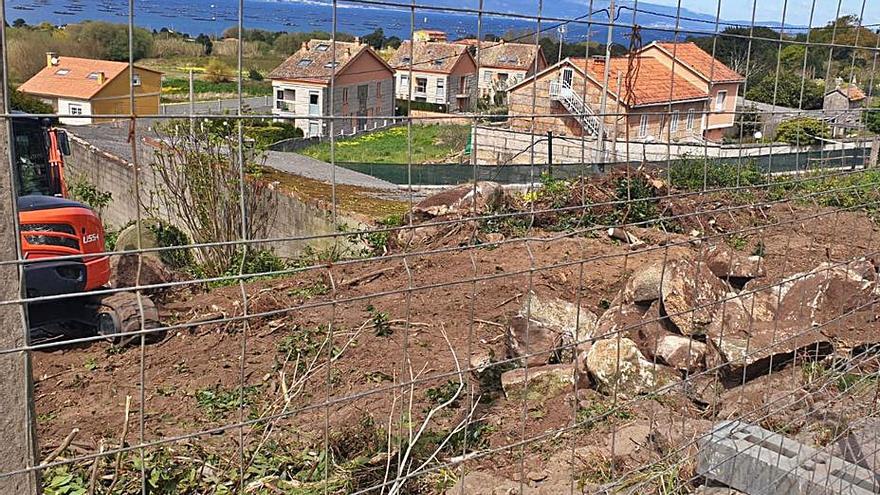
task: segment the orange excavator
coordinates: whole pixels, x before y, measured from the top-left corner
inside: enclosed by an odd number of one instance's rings
[[[42,299],[28,304],[28,315],[32,338],[36,339],[89,332],[95,332],[118,342],[123,340],[123,335],[144,328],[158,328],[158,312],[151,299],[129,292],[94,294],[96,290],[108,288],[111,274],[110,259],[105,252],[105,233],[101,220],[91,208],[68,198],[64,174],[64,156],[70,154],[68,137],[64,130],[52,126],[51,120],[25,117],[13,117],[11,127],[22,255],[27,262],[23,270],[26,295],[30,298]],[[71,297],[47,298],[45,296],[71,295]]]

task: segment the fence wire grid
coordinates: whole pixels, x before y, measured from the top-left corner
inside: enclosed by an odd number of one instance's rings
[[[879,493],[880,285],[880,117],[874,93],[880,40],[877,5],[870,0],[734,2],[587,1],[580,4],[394,1],[156,3],[0,0],[3,85],[2,198],[8,212],[0,230],[0,418],[0,492],[14,494],[575,494],[848,494]],[[158,15],[190,29],[162,29]]]

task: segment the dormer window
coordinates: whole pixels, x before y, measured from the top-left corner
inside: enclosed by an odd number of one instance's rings
[[[323,43],[318,45],[317,44],[316,50],[320,52],[325,52],[329,50],[330,46],[329,44]]]
[[[338,66],[339,64],[339,62],[337,61],[335,62],[328,62],[324,64],[324,68],[334,68]]]
[[[65,76],[69,74],[71,70],[63,68],[62,69],[58,69],[55,73],[55,75],[61,76]]]
[[[408,64],[411,62],[411,58],[409,57],[402,57],[401,62],[404,64]]]
[[[301,67],[305,67],[311,64],[312,62],[312,60],[307,58],[302,58],[304,59],[299,60],[297,64],[297,66]]]

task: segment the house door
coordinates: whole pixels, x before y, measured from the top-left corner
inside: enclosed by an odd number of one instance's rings
[[[309,121],[309,132],[307,137],[312,137],[319,136],[320,132],[319,130],[320,128],[320,122],[318,121]]]

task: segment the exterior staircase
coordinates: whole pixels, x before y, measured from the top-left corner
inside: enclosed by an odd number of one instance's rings
[[[571,87],[570,85],[560,80],[550,82],[550,96],[552,100],[560,102],[580,124],[589,135],[598,136],[600,131],[600,123],[599,119],[593,111]]]

